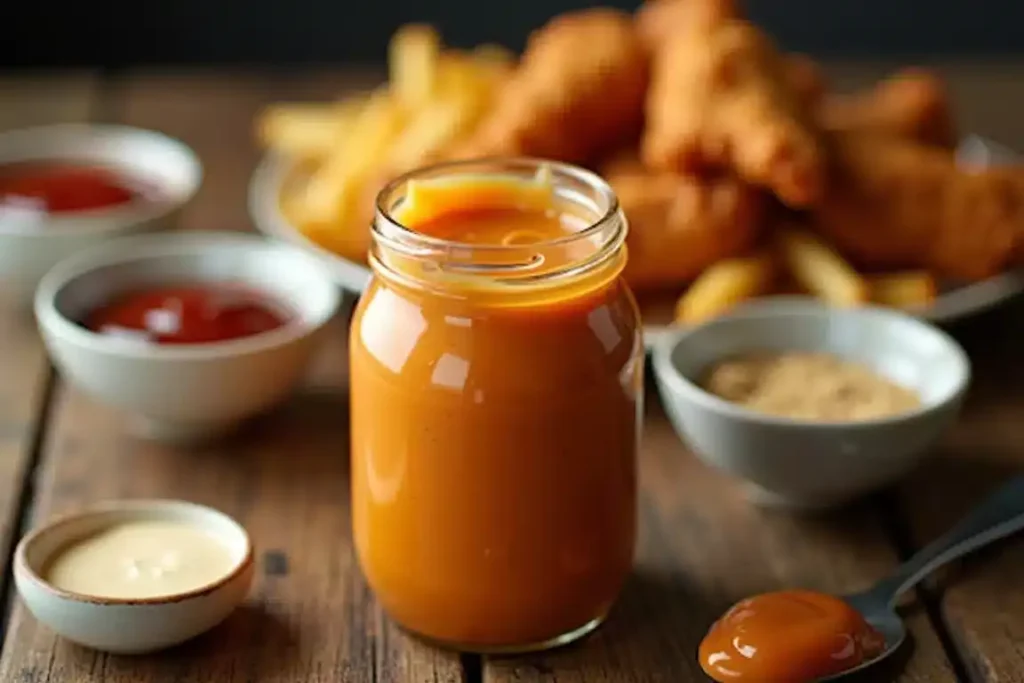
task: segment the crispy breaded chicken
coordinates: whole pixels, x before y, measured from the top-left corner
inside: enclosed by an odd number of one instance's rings
[[[690,0],[646,0],[635,14],[637,30],[649,52],[653,53],[668,40],[679,33],[681,27],[685,25],[687,14],[691,12]],[[801,54],[789,54],[784,56],[786,74],[791,87],[806,104],[816,107],[826,92],[826,80],[819,64],[809,57]],[[733,2],[720,2],[706,7],[705,11],[717,11],[721,17],[738,17],[737,3]],[[707,21],[706,15],[702,20]]]
[[[828,195],[814,214],[815,229],[855,262],[869,268],[924,267],[948,278],[977,281],[994,275],[1019,260],[1024,234],[1024,177],[1015,169],[966,170],[958,167],[951,152],[902,138],[862,133],[839,133],[832,135],[833,178]]]
[[[800,54],[789,54],[784,56],[786,77],[792,90],[804,104],[808,111],[812,111],[819,107],[826,93],[827,87],[827,80],[820,65],[810,57]]]
[[[905,137],[925,143],[950,148],[956,144],[956,134],[949,98],[944,84],[938,76],[923,69],[908,68],[894,74],[867,91],[845,95],[832,95],[825,98],[820,109],[820,120],[825,128],[835,131],[873,132]]]
[[[689,173],[711,169],[731,171],[748,182],[769,188],[784,202],[796,208],[813,204],[823,192],[826,171],[824,155],[806,103],[791,81],[786,62],[769,37],[752,24],[734,15],[729,0],[689,0],[676,16],[678,30],[661,40],[654,50],[651,82],[646,105],[646,128],[642,143],[642,158],[648,166],[662,170]]]
[[[674,287],[693,279],[716,261],[747,252],[758,240],[764,208],[763,196],[758,190],[732,178],[701,179],[645,169],[633,153],[617,156],[599,169],[615,191],[629,222],[627,241],[629,254],[624,276],[635,290],[650,290]]]
[[[699,0],[695,3],[690,0],[648,0],[640,6],[635,15],[637,30],[643,42],[652,52],[673,38],[690,23],[697,22],[707,24],[738,17],[740,13],[739,3],[735,0],[720,0],[710,3]]]
[[[531,36],[519,66],[508,80],[491,111],[468,141],[453,150],[451,156],[462,157],[505,155],[526,155],[579,163],[591,162],[621,142],[637,134],[642,124],[644,95],[648,84],[648,58],[629,15],[612,9],[597,8],[560,15]]]

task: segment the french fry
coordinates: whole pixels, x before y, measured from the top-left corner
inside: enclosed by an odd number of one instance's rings
[[[450,143],[466,133],[473,124],[478,121],[484,110],[484,102],[471,94],[459,97],[450,97],[433,101],[418,112],[407,126],[400,132],[392,145],[388,158],[389,167],[399,170],[405,170],[416,166],[428,160],[431,155],[442,150]]]
[[[399,28],[390,41],[388,58],[390,84],[396,100],[404,107],[413,109],[423,105],[437,94],[438,63],[441,57],[441,42],[438,33],[431,26],[420,24],[409,24]]]
[[[498,45],[484,45],[469,51],[444,50],[438,32],[428,25],[412,24],[400,27],[389,44],[389,82],[370,95],[336,104],[280,105],[266,109],[257,121],[257,134],[264,145],[294,159],[306,160],[311,169],[302,187],[292,187],[281,195],[281,211],[310,238],[328,249],[353,259],[365,259],[367,199],[371,186],[395,174],[429,161],[470,132],[492,104],[496,88],[515,66],[515,55]]]
[[[304,193],[285,188],[280,195],[278,205],[282,216],[290,223],[300,225],[305,221],[306,215]]]
[[[325,156],[342,140],[351,127],[364,103],[362,99],[353,99],[338,103],[283,104],[269,106],[260,113],[256,122],[258,138],[264,147],[288,156],[303,158],[317,158]]]
[[[518,61],[516,56],[513,52],[502,46],[494,44],[484,44],[476,47],[470,52],[470,57],[474,64],[483,71],[493,80],[500,80],[509,74],[515,67]]]
[[[836,251],[813,235],[802,230],[782,227],[776,234],[776,242],[784,264],[797,284],[829,303],[840,306],[854,306],[868,301],[870,292],[869,284]]]
[[[486,43],[476,46],[472,51],[471,56],[474,61],[504,70],[513,68],[517,62],[517,58],[514,52],[501,45],[490,43]]]
[[[308,239],[320,246],[347,259],[357,262],[366,262],[370,238],[368,226],[350,223],[342,224],[328,224],[304,222],[299,229]]]
[[[933,275],[923,271],[912,271],[875,276],[869,279],[872,300],[877,303],[897,308],[914,308],[928,305],[934,302],[938,292],[938,285]]]
[[[776,267],[774,255],[768,251],[756,255],[723,260],[710,267],[697,278],[677,302],[675,320],[682,324],[696,324],[720,315],[743,301],[767,292],[775,275]]]
[[[499,72],[490,70],[488,66],[476,62],[463,53],[450,51],[443,56],[438,64],[438,70],[436,86],[437,90],[436,97],[474,98],[482,102],[489,102],[502,76]]]
[[[334,152],[311,177],[306,189],[305,198],[306,220],[310,222],[333,224],[343,223],[345,215],[351,212],[361,193],[361,184],[381,160],[386,157],[391,145],[400,132],[404,123],[404,114],[400,105],[388,91],[380,90],[373,95],[358,115],[344,144],[336,148]]]

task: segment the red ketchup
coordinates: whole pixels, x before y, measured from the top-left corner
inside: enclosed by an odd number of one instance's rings
[[[85,326],[92,331],[102,334],[136,339],[157,344],[206,344],[244,338],[275,330],[290,322],[291,316],[283,307],[259,293],[229,285],[186,285],[188,286],[163,287],[134,292],[121,296],[87,316]]]
[[[130,178],[104,167],[61,162],[22,162],[0,166],[0,209],[6,207],[38,210],[53,214],[117,207],[129,203],[144,196],[141,188]]]

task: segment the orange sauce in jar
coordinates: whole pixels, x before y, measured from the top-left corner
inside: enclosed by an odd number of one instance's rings
[[[622,280],[624,221],[606,184],[585,171],[552,163],[552,177],[533,177],[544,164],[530,161],[487,161],[435,167],[390,186],[381,196],[370,261],[376,276],[358,304],[350,334],[353,532],[363,572],[388,614],[407,629],[444,645],[474,651],[523,651],[565,643],[597,626],[608,612],[632,567],[636,522],[636,456],[642,400],[643,350],[636,304]],[[559,190],[570,182],[574,193],[567,198]]]
[[[885,647],[884,638],[864,620],[863,616],[841,598],[813,591],[790,590],[759,595],[739,602],[714,624],[700,646],[699,657],[701,666],[710,677],[719,682],[746,681],[761,683],[809,683],[853,668],[880,655]]]

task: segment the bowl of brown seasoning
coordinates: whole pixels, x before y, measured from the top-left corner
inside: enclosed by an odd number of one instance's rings
[[[956,341],[936,327],[891,309],[873,307],[838,309],[803,298],[783,298],[750,304],[704,325],[675,332],[658,340],[653,351],[654,371],[665,408],[678,434],[702,461],[743,481],[748,495],[757,503],[803,508],[820,508],[838,505],[899,479],[915,466],[956,417],[970,378],[969,359]]]

